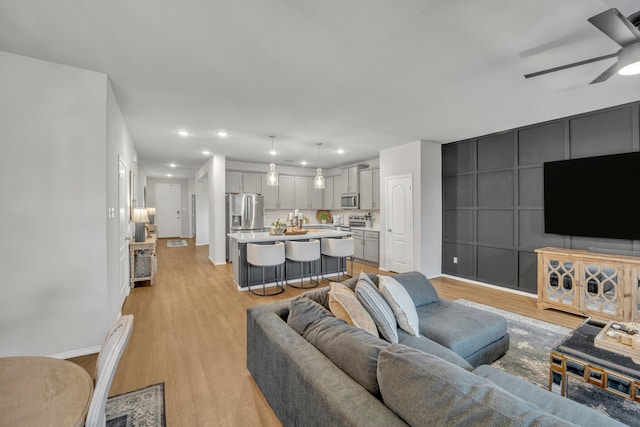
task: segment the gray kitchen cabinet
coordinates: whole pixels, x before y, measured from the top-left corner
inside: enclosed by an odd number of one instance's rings
[[[379,264],[379,232],[375,231],[364,231],[363,259],[368,262]]]
[[[294,176],[294,208],[301,209],[308,209],[310,205],[310,178],[303,176]]]
[[[232,171],[226,171],[225,176],[225,192],[232,193],[242,193],[242,172]]]
[[[373,169],[373,209],[375,210],[379,210],[381,209],[380,202],[380,170],[378,169]]]
[[[364,231],[360,230],[352,230],[352,237],[354,241],[354,258],[364,260]]]
[[[278,209],[278,186],[268,186],[267,181],[266,174],[262,174],[261,178],[263,191],[263,201],[264,209]]]
[[[309,208],[317,210],[319,209],[323,209],[323,205],[324,193],[326,190],[326,177],[325,180],[325,189],[313,189],[313,178],[310,178],[309,180],[310,196],[311,194]]]
[[[229,193],[253,193],[262,194],[263,183],[262,182],[262,174],[258,173],[254,173],[234,171],[226,171],[225,176],[225,191]]]
[[[294,202],[295,198],[294,193],[294,177],[286,175],[279,175],[278,198],[278,209],[295,209],[296,207]]]

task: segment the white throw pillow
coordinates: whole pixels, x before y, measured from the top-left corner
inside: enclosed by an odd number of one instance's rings
[[[419,320],[415,305],[409,294],[401,284],[393,278],[389,276],[379,275],[379,290],[393,311],[399,327],[408,333],[417,337],[419,336]]]

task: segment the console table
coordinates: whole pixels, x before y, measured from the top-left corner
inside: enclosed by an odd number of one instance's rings
[[[582,250],[545,247],[536,250],[538,257],[538,307],[545,309],[552,308],[597,319],[640,322],[640,257],[598,253]]]
[[[135,285],[135,282],[142,281],[149,281],[152,286],[157,269],[156,246],[156,234],[150,234],[144,242],[130,242],[129,248],[130,250],[130,285],[132,289]]]

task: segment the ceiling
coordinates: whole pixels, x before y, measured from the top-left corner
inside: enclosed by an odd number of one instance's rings
[[[587,22],[587,18],[615,6],[626,16],[638,10],[638,0],[539,0],[532,2],[503,0],[449,1],[407,0],[227,0],[108,0],[0,0],[0,50],[108,74],[138,153],[138,160],[148,176],[188,178],[209,159],[204,150],[238,161],[292,165],[306,159],[309,167],[335,167],[377,157],[380,150],[420,139],[444,143],[634,101],[640,100],[640,76],[615,76],[602,84],[587,84],[613,63],[611,59],[527,80],[523,74],[617,51],[619,46]],[[275,156],[270,156],[270,135],[274,135]],[[186,128],[192,135],[182,138],[175,132]],[[215,135],[221,129],[229,133],[225,139]]]

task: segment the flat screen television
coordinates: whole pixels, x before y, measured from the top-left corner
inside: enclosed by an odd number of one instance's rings
[[[544,163],[544,217],[545,233],[566,235],[623,239],[640,239],[640,152],[549,162]]]

